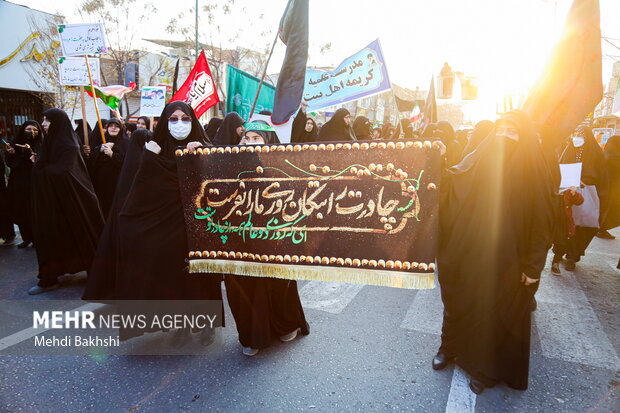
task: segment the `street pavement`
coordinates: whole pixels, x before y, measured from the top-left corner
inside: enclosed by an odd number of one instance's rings
[[[242,355],[232,316],[226,306],[226,328],[220,329],[212,351],[202,356],[0,356],[0,412],[384,412],[620,412],[620,270],[615,269],[620,253],[620,240],[603,240],[596,238],[574,272],[564,271],[558,278],[545,269],[537,295],[538,305],[533,321],[529,389],[522,393],[500,384],[477,397],[469,391],[465,374],[453,365],[440,372],[432,371],[431,360],[439,345],[442,307],[438,289],[421,291],[321,282],[298,282],[311,334],[288,343],[277,343],[251,358]],[[27,296],[26,290],[36,283],[36,256],[33,248],[0,247],[0,300],[79,300],[85,281],[84,273],[65,277],[61,289],[37,296]],[[16,333],[30,325],[12,327]],[[611,232],[620,238],[619,230]]]

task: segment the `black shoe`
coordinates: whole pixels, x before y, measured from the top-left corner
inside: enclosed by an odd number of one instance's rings
[[[432,368],[435,370],[441,370],[445,368],[448,364],[454,360],[454,357],[450,357],[441,351],[440,351],[433,357],[432,362]]]
[[[208,328],[203,329],[201,333],[200,334],[200,338],[199,340],[201,345],[205,346],[205,347],[210,345],[214,342],[215,338],[215,330],[212,328],[206,327]]]
[[[472,377],[469,381],[469,386],[472,392],[478,395],[482,394],[486,387],[482,382]]]
[[[574,271],[576,267],[576,261],[573,259],[567,258],[565,264],[565,269],[568,271]]]
[[[179,328],[174,334],[172,338],[172,342],[171,343],[173,347],[178,348],[183,346],[191,340],[190,329],[188,328]]]
[[[18,244],[17,248],[22,249],[28,247],[31,243],[31,241],[24,241],[19,244]]]
[[[597,234],[596,236],[599,238],[606,239],[615,239],[615,237],[606,230],[600,230]]]

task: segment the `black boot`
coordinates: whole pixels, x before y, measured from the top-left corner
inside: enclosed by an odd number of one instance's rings
[[[444,369],[447,365],[453,361],[454,361],[454,357],[449,356],[445,354],[441,349],[433,358],[432,361],[432,368],[435,370],[440,370]]]
[[[480,395],[485,389],[486,387],[484,383],[473,377],[471,377],[469,381],[469,386],[472,392],[476,394],[476,395]]]

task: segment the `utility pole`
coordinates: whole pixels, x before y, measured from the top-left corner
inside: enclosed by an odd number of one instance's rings
[[[198,0],[196,0],[195,7],[195,59],[197,62],[199,45],[198,36]]]

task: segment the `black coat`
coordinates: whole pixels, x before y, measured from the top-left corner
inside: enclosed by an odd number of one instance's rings
[[[172,102],[166,106],[156,128],[153,139],[162,149],[159,154],[144,150],[131,188],[118,216],[118,247],[116,289],[116,299],[121,300],[222,300],[220,283],[222,279],[221,275],[188,274],[185,260],[188,253],[187,239],[174,150],[179,146],[185,146],[192,141],[204,141],[204,131],[190,106],[183,102]],[[192,117],[192,129],[189,136],[184,140],[175,140],[168,131],[168,118],[176,109],[180,109]],[[143,334],[145,330],[135,329],[121,331],[121,340]]]
[[[33,168],[32,176],[33,194],[33,228],[39,268],[40,287],[55,284],[58,276],[68,273],[75,273],[89,269],[103,225],[103,217],[83,159],[80,150],[77,137],[65,112],[54,108],[43,113],[51,123]]]
[[[26,241],[33,241],[32,226],[32,211],[31,202],[33,161],[30,159],[32,154],[40,152],[42,128],[36,121],[28,120],[22,125],[17,136],[11,143],[15,151],[14,154],[7,154],[6,162],[11,170],[8,182],[8,189],[10,212],[13,222],[19,225],[22,238]],[[29,137],[25,134],[25,128],[30,125],[35,126],[39,131],[37,136],[33,138]],[[19,146],[29,145],[30,149]]]
[[[129,143],[129,139],[122,129],[117,138],[113,138],[105,131],[106,143],[114,143],[111,157],[107,156],[101,150],[101,144],[95,146],[88,161],[91,180],[99,201],[104,217],[107,218],[111,208],[118,180],[126,154]]]
[[[539,283],[527,287],[520,282],[522,274],[539,280],[551,242],[555,215],[554,197],[557,190],[550,170],[537,140],[525,115],[519,112],[507,114],[519,127],[520,139],[518,143],[506,138],[489,137],[482,142],[478,149],[456,166],[449,169],[442,182],[442,199],[440,205],[440,238],[438,254],[438,273],[445,310],[442,334],[442,345],[444,352],[456,357],[457,363],[469,373],[489,385],[501,381],[516,389],[526,390],[528,382],[531,318],[530,305]]]
[[[90,269],[85,291],[82,298],[86,300],[116,300],[116,286],[119,239],[118,215],[126,200],[139,166],[145,142],[149,141],[152,137],[152,133],[145,129],[140,129],[133,132],[119,178],[111,209],[98,245],[96,254]]]

